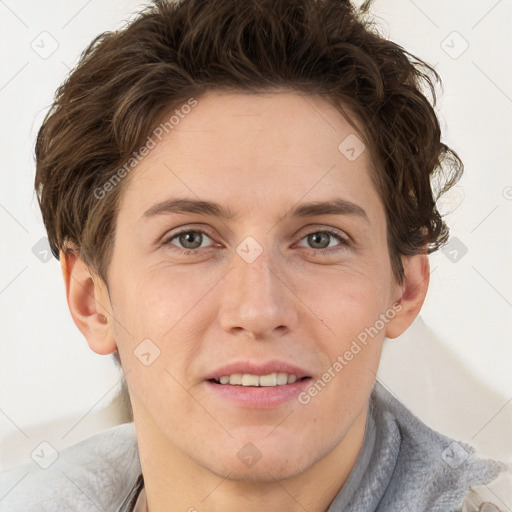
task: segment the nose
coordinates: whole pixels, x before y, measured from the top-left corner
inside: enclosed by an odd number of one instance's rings
[[[284,271],[277,254],[271,254],[270,250],[265,249],[254,261],[250,262],[235,254],[232,268],[223,280],[223,285],[220,291],[221,299],[219,315],[222,328],[229,334],[263,341],[272,339],[296,328],[299,316],[298,308],[300,301],[293,289],[293,284],[289,282],[289,273]]]

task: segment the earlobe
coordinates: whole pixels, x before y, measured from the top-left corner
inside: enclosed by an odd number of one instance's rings
[[[105,355],[114,352],[117,347],[114,339],[111,320],[113,317],[106,287],[99,277],[91,273],[87,265],[74,250],[60,252],[61,269],[65,283],[67,303],[74,322],[85,337],[91,349],[96,353]]]
[[[405,274],[400,296],[395,300],[400,303],[401,308],[394,318],[387,325],[385,335],[388,338],[395,338],[399,336],[411,325],[418,315],[424,302],[428,290],[430,274],[430,268],[428,254],[419,254],[412,256],[404,257],[403,262]]]

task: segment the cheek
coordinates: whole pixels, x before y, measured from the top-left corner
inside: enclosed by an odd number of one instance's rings
[[[385,324],[381,319],[386,310],[385,301],[372,280],[356,279],[347,279],[329,287],[329,293],[318,293],[313,303],[324,310],[317,310],[328,330],[319,322],[315,343],[315,349],[320,354],[323,372],[314,392],[323,394],[317,405],[327,413],[333,407],[340,407],[345,410],[340,412],[350,415],[363,406],[370,392],[377,373],[384,338]],[[330,421],[337,422],[342,420],[331,417]]]
[[[155,375],[155,368],[164,368],[181,380],[183,379],[183,369],[188,367],[200,348],[201,341],[204,337],[202,329],[211,322],[212,309],[207,300],[199,300],[208,293],[208,281],[191,272],[178,272],[167,269],[148,269],[144,272],[140,271],[132,273],[133,278],[116,288],[115,312],[116,318],[115,335],[124,368],[130,368],[145,380],[169,379],[169,374]],[[141,373],[141,364],[154,357],[155,361],[150,372]]]
[[[116,310],[117,314],[135,334],[150,337],[160,338],[163,334],[179,324],[189,311],[193,310],[198,298],[204,295],[207,284],[189,269],[187,273],[165,268],[154,269],[138,267],[126,272],[130,277],[126,279],[119,278],[116,287]]]
[[[345,342],[356,337],[362,331],[373,326],[379,318],[380,314],[384,313],[388,305],[389,288],[384,279],[377,274],[371,273],[363,273],[344,270],[336,275],[332,273],[327,276],[318,275],[315,279],[310,280],[309,284],[303,287],[300,292],[318,320],[326,326],[325,333],[330,332],[331,337]]]

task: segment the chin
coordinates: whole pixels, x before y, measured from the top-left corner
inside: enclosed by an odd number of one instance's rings
[[[221,453],[208,453],[208,459],[196,460],[199,464],[219,477],[235,481],[269,483],[294,477],[309,469],[317,460],[305,452],[303,443],[295,444],[292,450],[283,443],[281,449],[271,446],[261,446],[261,452],[253,443],[247,443],[240,449],[237,445],[237,449],[233,451],[234,456],[228,455],[231,450],[229,446]],[[322,454],[318,453],[318,459]]]
[[[220,467],[208,467],[211,472],[224,479],[241,482],[266,483],[273,483],[294,477],[302,473],[308,469],[309,465],[301,456],[301,460],[288,460],[279,462],[275,457],[265,462],[261,459],[253,467],[243,467],[241,463],[235,464],[230,461]]]

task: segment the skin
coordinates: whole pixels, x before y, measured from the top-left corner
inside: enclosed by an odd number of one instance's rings
[[[419,313],[428,288],[429,266],[426,254],[403,258],[406,280],[400,286],[393,277],[386,240],[386,224],[383,204],[370,178],[370,156],[366,150],[352,162],[338,150],[339,143],[355,131],[342,115],[320,97],[304,96],[288,91],[256,95],[211,91],[198,98],[198,105],[143,159],[125,182],[115,232],[115,245],[107,279],[109,288],[75,253],[61,254],[69,311],[94,352],[108,355],[118,348],[130,393],[149,511],[154,512],[196,509],[213,511],[292,510],[326,511],[355,464],[364,436],[368,401],[376,376],[384,337],[394,338],[406,330]],[[294,399],[272,409],[243,408],[209,393],[204,378],[209,372],[232,361],[284,360],[306,369],[315,380],[321,377],[360,333],[398,302],[401,308],[391,321],[305,406]],[[169,213],[146,219],[142,214],[157,202],[173,197],[218,201],[238,214],[227,220],[205,215]],[[335,198],[350,200],[365,210],[369,221],[355,215],[325,215],[279,219],[297,203]],[[136,347],[147,337],[160,349],[160,356],[147,367],[133,354]],[[247,236],[254,237],[263,252],[250,264],[235,251]],[[236,453],[249,441],[261,452],[261,459],[250,468],[241,463]],[[328,227],[353,243],[347,247],[334,236],[316,242],[308,236]],[[185,238],[170,237],[178,228],[207,229],[207,235]],[[190,257],[177,252],[199,246],[202,252]]]

